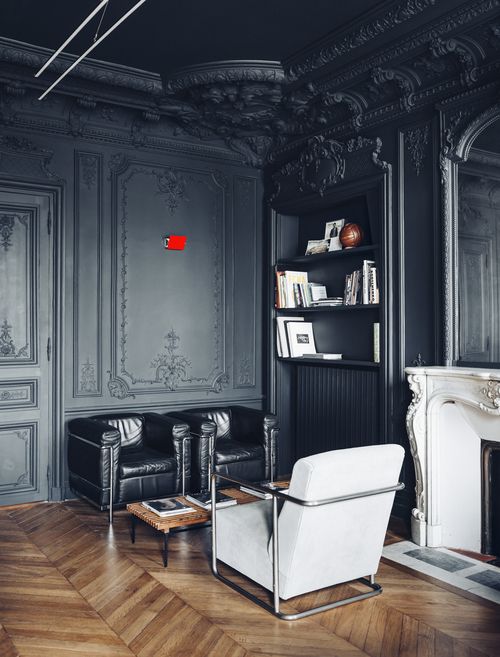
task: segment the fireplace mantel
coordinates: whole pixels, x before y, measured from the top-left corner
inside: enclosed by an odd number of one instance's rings
[[[413,541],[422,546],[437,547],[443,545],[443,539],[448,546],[480,551],[481,486],[480,481],[480,438],[500,442],[500,369],[432,367],[410,367],[405,370],[413,397],[406,416],[406,424],[416,475],[416,507],[412,510],[411,527]],[[466,536],[464,527],[469,529]],[[448,411],[443,408],[446,403]]]

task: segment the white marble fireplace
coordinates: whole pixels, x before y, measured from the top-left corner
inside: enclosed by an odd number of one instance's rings
[[[481,552],[481,516],[482,492],[481,439],[500,443],[500,370],[487,370],[478,368],[410,367],[405,370],[413,397],[407,413],[406,423],[416,474],[416,508],[412,509],[411,526],[413,541],[420,546],[458,548]]]

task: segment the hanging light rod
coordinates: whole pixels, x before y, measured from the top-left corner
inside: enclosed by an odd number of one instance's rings
[[[66,47],[73,39],[87,24],[99,11],[103,7],[108,4],[109,0],[102,0],[98,5],[89,15],[73,32],[66,40],[52,55],[47,61],[40,69],[35,75],[35,77],[39,77],[43,72],[54,60]]]
[[[70,71],[74,68],[94,49],[113,31],[144,3],[147,1],[145,0],[140,0],[117,21],[100,37],[92,43],[92,45],[79,57],[61,74],[57,80],[52,83],[49,87],[37,100],[41,100],[46,97],[51,90],[68,75]],[[101,7],[107,4],[108,0],[103,0],[91,14],[70,37],[61,47],[58,52],[60,52],[63,48],[97,12]],[[55,53],[53,57],[45,65],[40,71],[39,73],[53,60],[58,53]]]

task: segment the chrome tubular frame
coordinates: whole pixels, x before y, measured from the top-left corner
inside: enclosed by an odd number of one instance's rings
[[[108,507],[109,515],[109,524],[113,524],[113,490],[114,486],[113,463],[113,449],[112,445],[104,445],[95,443],[75,434],[71,434],[73,438],[82,441],[91,446],[100,450],[108,450],[109,452],[110,473],[109,482],[109,487],[103,490],[108,490],[109,496],[109,503]]]
[[[278,500],[288,501],[301,506],[310,507],[322,506],[343,501],[378,495],[404,489],[404,484],[400,482],[394,486],[364,491],[359,493],[318,500],[304,500],[296,497],[235,478],[213,473],[211,478],[212,528],[212,571],[215,577],[224,583],[282,620],[296,620],[354,602],[369,598],[382,593],[382,587],[376,583],[374,574],[369,574],[369,579],[361,578],[357,580],[369,587],[370,591],[336,601],[331,603],[308,609],[304,611],[288,614],[280,611],[279,583],[279,545]],[[238,486],[242,485],[253,490],[271,494],[273,507],[272,514],[273,575],[273,605],[269,604],[219,573],[217,566],[217,529],[215,495],[217,478],[223,479]]]

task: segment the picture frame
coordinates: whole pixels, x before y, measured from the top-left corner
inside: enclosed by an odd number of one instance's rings
[[[323,239],[321,240],[309,240],[307,244],[305,255],[312,255],[329,252],[330,243],[330,239]]]
[[[325,240],[329,238],[329,251],[334,251],[342,249],[342,245],[340,241],[340,234],[341,230],[345,224],[346,219],[342,218],[342,219],[333,220],[326,223],[325,228]]]
[[[291,358],[305,356],[316,353],[316,348],[314,336],[313,325],[311,322],[297,321],[288,321],[286,324],[288,335],[290,354]]]

